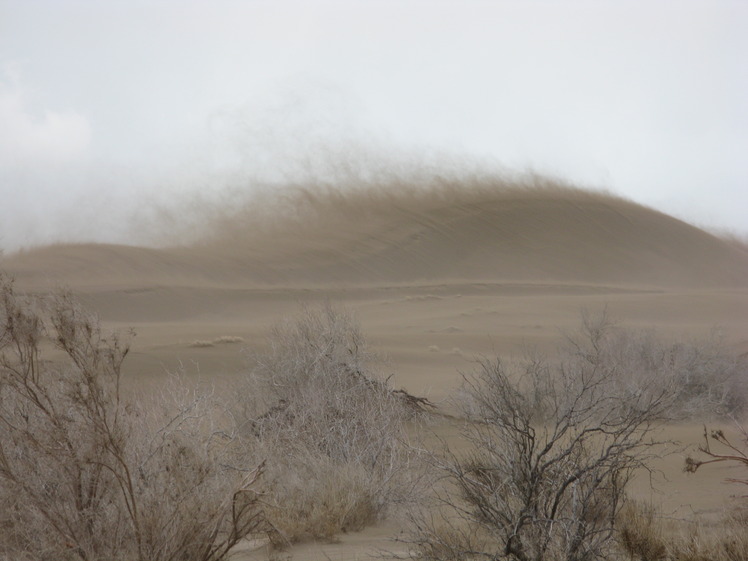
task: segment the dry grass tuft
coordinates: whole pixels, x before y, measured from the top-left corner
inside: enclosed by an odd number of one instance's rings
[[[748,557],[748,510],[743,506],[734,505],[726,510],[720,519],[709,521],[697,518],[692,520],[667,520],[658,515],[651,506],[630,502],[619,516],[618,540],[622,551],[632,561],[745,561]]]
[[[629,501],[623,508],[618,516],[618,540],[622,550],[626,552],[632,560],[637,559],[649,561],[660,561],[667,558],[668,551],[660,522],[657,517],[656,509],[651,505]]]

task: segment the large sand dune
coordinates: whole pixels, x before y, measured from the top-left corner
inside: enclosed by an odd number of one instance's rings
[[[114,283],[237,286],[327,286],[457,282],[551,282],[620,285],[699,287],[731,287],[748,285],[748,253],[715,236],[660,212],[605,194],[549,186],[521,188],[500,184],[492,185],[437,187],[397,191],[397,185],[349,193],[328,190],[316,195],[302,189],[263,208],[250,203],[213,218],[204,228],[204,237],[181,247],[154,249],[109,245],[60,245],[24,251],[5,260],[4,267],[25,283],[57,282],[79,287]]]
[[[367,334],[391,359],[399,381],[415,391],[430,391],[438,397],[449,393],[459,378],[457,371],[475,353],[512,350],[522,343],[552,348],[560,330],[574,327],[581,308],[608,308],[624,322],[642,326],[657,326],[679,335],[721,327],[742,352],[748,351],[748,251],[677,219],[611,195],[584,191],[534,178],[529,185],[496,180],[404,182],[390,181],[383,187],[289,189],[285,194],[232,201],[220,208],[204,207],[184,214],[181,246],[153,248],[97,244],[59,245],[30,249],[4,258],[1,265],[25,290],[44,291],[62,286],[70,287],[111,326],[134,327],[140,333],[132,366],[134,372],[170,369],[185,359],[201,363],[201,372],[234,372],[244,366],[236,348],[190,347],[191,342],[232,334],[243,337],[249,346],[262,345],[262,335],[270,325],[297,309],[300,302],[330,300],[343,302],[357,311]]]

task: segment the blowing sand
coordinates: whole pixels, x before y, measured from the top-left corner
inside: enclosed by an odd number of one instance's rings
[[[527,345],[552,354],[563,332],[577,326],[581,309],[599,310],[605,307],[623,326],[656,328],[665,335],[686,338],[718,329],[739,353],[748,353],[748,251],[669,216],[611,196],[547,184],[522,188],[479,184],[468,189],[455,184],[419,190],[363,190],[345,196],[335,191],[314,195],[302,190],[275,205],[280,209],[273,220],[256,207],[224,213],[189,244],[168,248],[91,245],[61,245],[29,250],[3,258],[0,265],[25,291],[40,292],[60,286],[70,287],[110,328],[133,328],[137,334],[126,368],[127,384],[158,384],[167,372],[182,368],[189,375],[221,382],[239,376],[246,367],[246,351],[263,347],[268,328],[306,303],[335,301],[354,311],[372,347],[384,356],[395,385],[442,404],[460,384],[460,371],[470,371],[474,357],[487,354],[510,354]],[[633,491],[677,516],[719,509],[735,490],[722,482],[732,468],[706,469],[688,477],[680,471],[684,454],[679,451],[661,462],[662,475],[654,490],[640,480]],[[365,559],[372,547],[397,548],[387,541],[398,529],[387,523],[355,535],[342,536],[338,544],[303,544],[287,552],[295,559]],[[687,446],[697,444],[703,428],[697,422],[667,429]],[[242,558],[262,558],[262,551],[241,554]]]

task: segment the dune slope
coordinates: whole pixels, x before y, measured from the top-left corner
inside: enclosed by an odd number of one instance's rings
[[[72,285],[148,284],[253,286],[360,285],[449,282],[544,282],[693,287],[748,286],[748,253],[725,240],[657,211],[609,195],[550,185],[527,188],[491,184],[475,186],[450,185],[427,189],[368,189],[344,194],[336,189],[313,193],[300,189],[273,206],[245,205],[215,220],[198,241],[185,246],[159,249],[95,244],[53,246],[29,250],[5,258],[2,267],[20,280],[34,284],[51,282]]]

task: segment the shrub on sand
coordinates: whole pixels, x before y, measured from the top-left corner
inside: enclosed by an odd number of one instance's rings
[[[656,513],[652,507],[630,501],[622,511],[618,521],[618,530],[620,548],[627,558],[633,561],[743,561],[748,558],[748,513],[745,508],[728,508],[720,518],[713,520],[694,519],[690,520],[679,520],[665,519]]]
[[[728,349],[717,330],[705,337],[676,342],[666,340],[652,330],[636,330],[611,327],[600,340],[601,360],[620,369],[621,381],[633,392],[642,391],[652,379],[671,388],[673,393],[670,408],[670,415],[674,420],[699,418],[730,417],[741,414],[748,404],[748,362]]]
[[[104,334],[94,317],[82,310],[67,293],[45,301],[18,296],[9,280],[2,278],[0,282],[0,511],[0,556],[9,559],[59,560],[218,561],[225,558],[230,548],[249,534],[264,529],[264,519],[252,487],[263,468],[247,465],[245,451],[229,429],[219,426],[211,396],[180,386],[165,399],[157,399],[149,404],[126,399],[120,390],[121,368],[129,349],[127,341],[114,334]]]
[[[475,373],[464,376],[463,394],[458,401],[465,423],[464,435],[470,450],[454,453],[448,449],[430,454],[430,463],[444,478],[425,508],[412,513],[412,532],[407,539],[420,559],[499,559],[507,561],[582,561],[616,558],[622,548],[632,559],[681,561],[745,559],[746,538],[738,536],[739,521],[733,515],[720,528],[723,533],[691,530],[689,539],[676,538],[662,527],[655,511],[627,504],[625,487],[636,470],[647,470],[659,449],[652,429],[674,419],[738,414],[746,405],[746,363],[727,350],[718,337],[690,343],[668,343],[652,331],[619,329],[604,312],[597,317],[584,313],[580,330],[570,335],[554,360],[530,354],[521,360],[479,359]],[[691,467],[725,459],[706,447],[702,449],[710,458]],[[732,446],[733,461],[745,462],[745,455]]]
[[[273,330],[267,351],[253,357],[254,366],[246,382],[242,415],[246,433],[253,437],[267,459],[267,477],[271,487],[268,514],[276,528],[278,542],[291,542],[306,538],[331,538],[335,533],[359,529],[381,518],[392,504],[401,501],[414,483],[409,468],[411,457],[405,442],[404,424],[424,402],[406,393],[393,391],[389,383],[372,369],[373,357],[368,351],[359,327],[349,314],[328,305],[320,309],[304,311],[297,320],[284,323]]]
[[[606,360],[603,343],[610,327],[605,315],[598,319],[586,318],[569,351],[557,362],[535,357],[511,365],[498,359],[479,360],[476,373],[464,376],[464,395],[461,404],[466,423],[464,437],[473,446],[457,455],[447,451],[431,455],[431,463],[445,478],[430,508],[413,513],[413,532],[408,539],[422,559],[495,559],[521,561],[586,561],[609,558],[614,550],[615,520],[624,503],[626,486],[635,470],[645,467],[655,453],[652,429],[667,417],[670,389],[655,379],[631,393],[622,382],[616,364]]]

